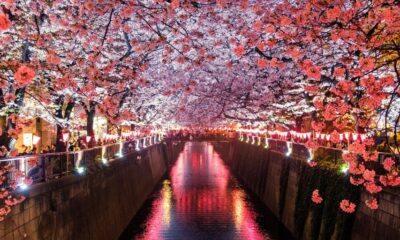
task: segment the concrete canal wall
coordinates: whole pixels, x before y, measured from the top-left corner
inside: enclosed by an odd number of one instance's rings
[[[286,157],[283,153],[266,149],[259,146],[237,141],[214,144],[216,149],[229,167],[256,196],[264,203],[292,234],[295,239],[352,239],[356,240],[377,239],[393,240],[400,239],[400,193],[398,188],[386,190],[379,195],[380,209],[373,211],[369,209],[362,203],[366,198],[366,194],[348,183],[348,177],[341,173],[310,167],[302,160],[291,157]],[[355,214],[345,214],[339,208],[339,202],[345,198],[350,199],[354,202],[359,203]],[[312,191],[318,188],[323,194],[324,202],[318,205],[311,202]]]
[[[27,199],[21,204],[15,207],[9,217],[4,221],[0,223],[0,240],[19,240],[23,239],[46,240],[50,239],[57,240],[67,239],[80,240],[88,239],[105,240],[117,239],[142,205],[145,200],[170,166],[176,159],[183,148],[183,143],[168,143],[155,145],[139,152],[128,155],[121,159],[113,161],[106,167],[98,171],[81,176],[68,176],[45,183],[34,185],[26,194]]]

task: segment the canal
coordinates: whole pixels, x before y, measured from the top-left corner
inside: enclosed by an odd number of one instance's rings
[[[290,239],[286,232],[268,210],[241,186],[240,182],[231,174],[228,168],[213,148],[212,144],[205,142],[188,142],[166,178],[149,198],[125,231],[119,239],[149,239],[153,240],[166,239]]]

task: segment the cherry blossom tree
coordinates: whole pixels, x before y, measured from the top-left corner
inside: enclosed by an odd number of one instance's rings
[[[311,118],[314,130],[334,135],[349,129],[362,133],[370,132],[382,124],[388,145],[390,132],[394,132],[394,144],[398,152],[397,134],[400,122],[400,41],[399,30],[400,12],[398,0],[336,0],[330,1],[296,0],[292,1],[258,0],[80,0],[5,0],[0,3],[0,110],[2,121],[0,153],[3,157],[16,155],[15,142],[23,127],[34,117],[40,117],[57,125],[58,150],[62,151],[61,134],[71,127],[71,113],[78,108],[82,110],[77,118],[84,119],[88,136],[94,136],[93,123],[95,115],[105,116],[111,124],[130,123],[143,126],[176,124],[209,126],[235,122],[245,124],[264,124],[273,125],[283,119],[288,123],[298,122],[305,117]],[[350,167],[350,183],[362,186],[373,195],[366,205],[375,210],[378,205],[375,197],[385,186],[398,186],[400,182],[396,160],[388,157],[383,163],[384,174],[377,177],[376,169],[377,153],[373,151],[374,140],[370,139],[362,142],[355,141],[343,157]],[[10,206],[22,200],[12,195],[17,183],[9,183],[10,189],[0,192],[0,218],[8,214]],[[0,165],[0,181],[7,182],[7,173],[14,171],[10,165]],[[345,199],[340,206],[345,212],[352,212],[356,207]],[[35,111],[25,104],[28,100],[35,103]],[[316,192],[313,200],[323,198],[323,192]]]

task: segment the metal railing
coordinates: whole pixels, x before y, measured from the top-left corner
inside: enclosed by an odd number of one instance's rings
[[[162,139],[162,134],[157,134],[127,141],[123,141],[111,144],[98,146],[88,149],[71,152],[66,152],[50,153],[35,155],[27,155],[10,158],[0,159],[0,164],[5,165],[11,164],[15,170],[7,173],[6,177],[12,181],[16,181],[21,188],[25,187],[23,182],[25,178],[30,178],[35,183],[49,181],[76,173],[81,174],[98,170],[105,166],[109,163],[128,154],[141,150],[154,144],[159,143]],[[8,187],[4,183],[0,188]]]
[[[251,135],[247,135],[240,138],[240,140],[246,142],[260,145],[260,143],[265,146],[267,140],[268,149],[285,155],[289,155],[296,158],[303,160],[309,160],[314,159],[318,160],[321,159],[325,159],[329,160],[333,164],[337,165],[345,162],[342,157],[344,152],[348,151],[347,149],[343,149],[323,146],[319,146],[318,149],[312,152],[306,147],[304,143],[293,142],[285,140],[276,139],[270,138],[260,137]],[[379,152],[378,155],[378,161],[376,162],[382,163],[385,158],[391,157],[398,161],[400,156],[391,153]]]

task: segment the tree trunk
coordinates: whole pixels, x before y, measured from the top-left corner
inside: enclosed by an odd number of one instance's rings
[[[75,104],[73,100],[71,98],[69,101],[66,106],[65,110],[63,110],[64,98],[64,96],[60,96],[56,101],[56,103],[59,107],[56,113],[57,118],[69,120],[73,109]],[[67,144],[63,141],[63,132],[64,128],[58,124],[57,126],[56,143],[56,152],[63,152],[67,150],[66,147]]]
[[[119,137],[123,136],[122,135],[122,128],[119,126],[117,126],[117,132]]]
[[[57,125],[56,143],[56,152],[66,152],[66,144],[63,140],[63,127],[59,125]]]
[[[87,136],[90,136],[91,138],[90,142],[88,143],[88,147],[92,147],[93,146],[95,141],[94,127],[95,109],[96,108],[91,108],[89,112],[87,114],[87,127],[86,125],[87,132]]]
[[[63,138],[62,133],[63,127],[58,124],[57,124],[56,143],[56,152],[62,152],[66,151],[66,143],[63,142]],[[63,118],[63,111],[62,106],[64,101],[64,97],[65,96],[61,95],[56,100],[55,104],[58,105],[58,108],[55,115],[56,115],[57,118]]]
[[[300,117],[296,117],[295,120],[295,131],[302,132],[303,128],[302,130],[302,126],[303,120],[301,115]]]
[[[16,98],[14,102],[15,104],[12,108],[13,112],[17,115],[19,115],[20,108],[23,104],[25,95],[25,87],[20,88],[16,89],[15,94]],[[21,63],[25,63],[30,61],[30,53],[29,47],[30,45],[28,41],[26,40],[24,44],[21,59]],[[6,146],[9,151],[15,148],[16,140],[7,135],[7,138],[4,145]],[[7,123],[6,130],[14,129],[16,125],[9,120],[11,119],[7,119]],[[11,88],[9,92],[12,92],[12,88]],[[6,104],[2,102],[1,102],[1,104]]]

